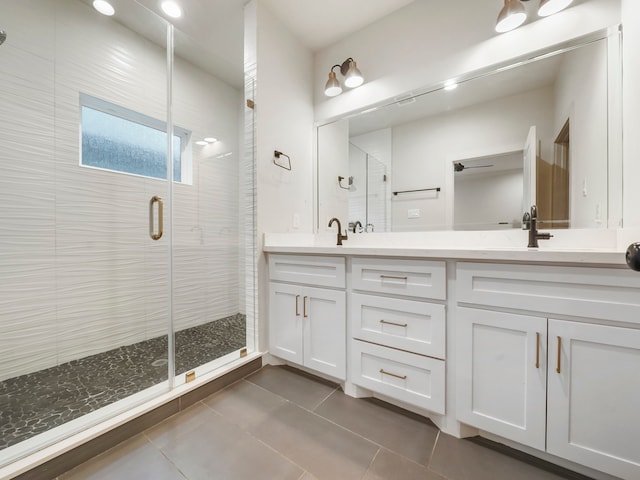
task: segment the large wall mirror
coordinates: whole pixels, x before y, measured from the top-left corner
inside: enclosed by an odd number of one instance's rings
[[[445,86],[445,82],[416,94],[409,94],[392,102],[321,124],[318,128],[318,228],[323,229],[326,218],[338,215],[348,220],[350,228],[363,231],[487,230],[521,228],[523,213],[536,203],[542,228],[611,228],[621,226],[622,217],[621,100],[620,36],[617,30],[592,36],[483,71],[470,72]]]

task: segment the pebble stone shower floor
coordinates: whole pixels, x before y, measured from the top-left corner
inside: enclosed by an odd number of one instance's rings
[[[167,379],[167,336],[162,336],[69,362],[53,367],[0,382],[0,450],[13,445],[162,382]],[[176,354],[176,372],[182,373],[244,347],[246,343],[246,317],[240,313],[195,327],[176,332],[175,346]]]

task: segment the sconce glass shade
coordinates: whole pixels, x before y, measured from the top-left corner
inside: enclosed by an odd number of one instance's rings
[[[336,74],[332,69],[329,73],[329,77],[325,85],[325,95],[331,97],[336,96],[343,92],[340,84],[336,77]]]
[[[541,0],[539,9],[538,10],[538,15],[542,17],[552,15],[568,7],[574,0]]]
[[[507,32],[516,28],[523,24],[526,19],[526,11],[520,0],[504,0],[504,6],[498,16],[496,26],[495,28],[496,32],[501,33]]]
[[[351,59],[347,72],[345,76],[345,80],[344,82],[346,86],[350,88],[354,88],[359,86],[363,84],[364,80],[362,74],[358,68],[355,61]]]
[[[115,14],[115,10],[113,6],[108,2],[105,0],[94,0],[93,3],[93,7],[99,12],[104,15],[108,16],[112,16]]]

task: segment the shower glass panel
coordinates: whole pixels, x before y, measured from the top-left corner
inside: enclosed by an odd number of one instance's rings
[[[387,188],[387,171],[386,167],[380,160],[367,153],[367,221],[370,231],[381,232],[386,232],[388,195]]]
[[[172,267],[173,289],[173,323],[175,342],[175,385],[186,382],[185,373],[193,371],[197,377],[243,355],[248,347],[245,272],[246,257],[254,250],[245,246],[245,236],[253,233],[245,229],[244,183],[250,173],[245,168],[240,127],[243,113],[243,73],[238,71],[238,78],[221,79],[219,66],[225,55],[241,56],[243,52],[220,52],[220,45],[226,45],[225,39],[214,40],[215,34],[210,32],[207,39],[194,39],[178,29],[174,29],[172,120],[174,130],[187,130],[190,134],[183,151],[183,182],[174,185],[172,201],[173,211],[173,262]]]
[[[146,174],[166,166],[167,79],[166,22],[132,1],[126,17],[103,17],[86,2],[78,0],[0,0],[0,28],[6,32],[6,40],[0,47],[0,201],[4,219],[0,235],[0,466],[168,391],[168,346],[171,306],[169,269],[170,243],[160,228],[159,206],[170,199],[170,186],[166,179]],[[133,174],[119,171],[118,164],[133,158],[149,162]],[[100,116],[98,123],[82,112],[87,97],[98,103],[90,106]],[[132,136],[116,125],[125,118],[140,134]],[[97,156],[110,164],[90,165],[89,156]],[[164,228],[171,226],[165,215]]]

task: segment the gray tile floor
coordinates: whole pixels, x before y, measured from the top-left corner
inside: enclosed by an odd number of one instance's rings
[[[374,400],[354,399],[345,395],[336,386],[286,367],[267,367],[256,373],[59,477],[59,480],[143,480],[282,479],[317,480],[382,479],[405,480],[558,480],[566,478],[468,440],[460,440],[442,433],[429,421]]]

